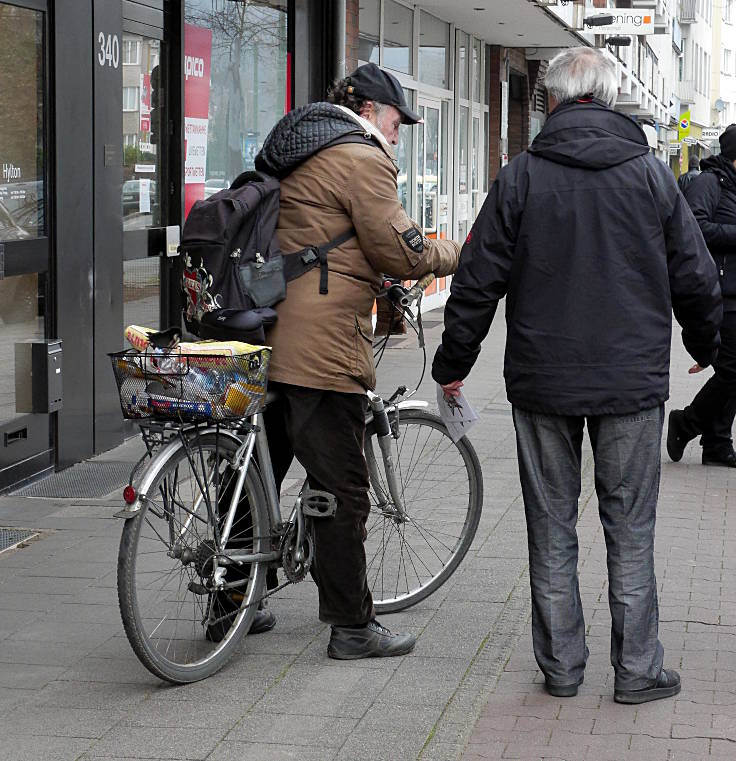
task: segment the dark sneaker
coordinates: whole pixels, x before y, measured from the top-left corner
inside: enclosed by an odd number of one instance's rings
[[[236,604],[228,598],[227,602],[219,603],[219,612],[216,605],[213,609],[213,615],[216,617],[224,615],[227,611],[224,607],[226,604],[233,608],[232,619],[228,618],[206,627],[205,634],[208,641],[215,642],[220,642],[226,635],[239,608],[240,601]],[[277,620],[271,611],[258,607],[256,614],[248,634],[257,634],[269,631],[274,628]]]
[[[736,453],[732,448],[730,451],[722,452],[708,452],[704,449],[702,456],[702,464],[707,466],[736,467]]]
[[[619,703],[632,704],[638,704],[673,696],[679,693],[681,688],[681,684],[680,677],[677,671],[670,669],[668,670],[662,669],[656,683],[650,687],[637,690],[614,690],[614,701]]]
[[[549,695],[556,697],[573,697],[577,695],[578,687],[584,682],[584,678],[582,675],[577,683],[557,684],[545,681],[545,687]]]
[[[671,460],[678,463],[682,458],[687,445],[694,437],[685,432],[685,420],[684,411],[675,409],[669,412],[666,446],[667,452]]]
[[[329,657],[336,659],[356,659],[372,657],[387,657],[404,655],[413,650],[417,639],[411,634],[393,634],[374,619],[361,628],[353,628],[337,626],[332,626],[332,631],[327,651]]]

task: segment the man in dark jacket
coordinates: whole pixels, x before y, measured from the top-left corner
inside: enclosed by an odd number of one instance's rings
[[[686,189],[694,178],[700,174],[699,165],[700,167],[700,161],[697,156],[692,155],[688,161],[688,171],[680,176],[677,181],[679,190],[684,193]]]
[[[671,410],[669,417],[667,443],[668,454],[673,461],[680,461],[688,442],[699,435],[702,448],[702,464],[736,467],[736,453],[733,446],[732,431],[736,409],[736,125],[731,124],[720,137],[721,154],[703,160],[701,164],[704,171],[690,183],[685,192],[685,196],[699,225],[711,254],[717,265],[723,297],[724,316],[720,331],[721,345],[712,376],[684,410]],[[696,365],[689,372],[698,372],[701,368]]]
[[[550,64],[545,83],[554,109],[530,149],[502,168],[464,246],[445,312],[445,331],[433,364],[433,377],[452,395],[472,368],[501,298],[506,295],[507,340],[504,371],[508,398],[512,403],[529,544],[534,652],[552,696],[574,696],[582,680],[588,653],[577,576],[578,543],[576,535],[583,431],[586,421],[595,459],[595,481],[607,549],[611,618],[611,660],[615,673],[614,700],[626,703],[640,703],[677,694],[681,686],[678,673],[663,667],[663,648],[658,639],[657,595],[653,551],[664,400],[668,397],[671,309],[683,327],[683,344],[701,366],[715,357],[722,311],[716,271],[697,225],[667,166],[650,155],[645,134],[630,118],[611,110],[618,91],[614,65],[595,48],[574,48],[561,52]]]

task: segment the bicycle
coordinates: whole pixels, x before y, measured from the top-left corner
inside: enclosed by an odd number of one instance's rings
[[[137,657],[154,675],[173,683],[190,683],[214,674],[232,658],[263,600],[288,585],[306,578],[315,556],[311,522],[333,516],[337,505],[333,495],[303,486],[287,519],[283,519],[261,414],[259,410],[250,416],[216,423],[154,420],[140,424],[147,452],[136,466],[124,491],[125,508],[115,515],[125,519],[118,558],[118,597],[125,632]],[[371,483],[371,511],[367,525],[366,554],[369,581],[377,613],[400,611],[428,597],[450,577],[466,553],[478,528],[483,496],[481,469],[476,453],[465,437],[454,444],[439,416],[427,411],[428,402],[410,399],[416,391],[401,385],[387,401],[369,390],[364,449]],[[431,275],[410,288],[386,283],[385,294],[415,332],[426,361],[421,313],[421,295],[431,280]],[[287,581],[266,591],[266,570],[280,566]],[[379,362],[390,336],[390,332],[376,344]]]

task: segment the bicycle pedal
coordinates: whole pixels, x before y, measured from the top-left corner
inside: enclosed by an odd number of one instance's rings
[[[301,499],[302,511],[305,516],[316,518],[333,517],[337,508],[337,501],[334,495],[328,492],[324,491],[309,489],[304,489],[301,494]]]

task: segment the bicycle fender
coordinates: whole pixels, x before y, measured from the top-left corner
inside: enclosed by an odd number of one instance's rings
[[[136,498],[134,502],[114,514],[114,517],[126,520],[133,518],[140,512],[148,490],[157,474],[160,466],[172,455],[174,451],[182,446],[181,440],[176,436],[155,456],[144,470],[141,479],[138,484],[132,484],[136,490]],[[240,444],[239,439],[234,435],[220,431],[219,436],[228,436]],[[217,432],[215,428],[202,430],[201,435]]]
[[[386,411],[389,415],[398,408],[398,410],[417,409],[427,409],[429,405],[428,401],[416,400],[405,400],[407,401],[402,401],[397,404],[386,405]],[[373,414],[369,406],[369,410],[365,417],[366,426],[373,421]]]

